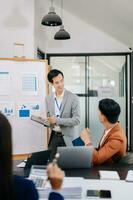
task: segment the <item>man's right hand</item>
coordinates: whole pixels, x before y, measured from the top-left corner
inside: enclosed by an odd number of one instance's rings
[[[81,139],[84,141],[85,145],[90,144],[88,143],[92,143],[90,137],[90,131],[87,127],[85,130],[84,128],[80,135]]]
[[[61,170],[57,165],[58,164],[54,164],[54,166],[52,163],[48,165],[47,170],[48,180],[49,178],[52,188],[52,189],[57,190],[59,190],[61,188],[65,174],[64,171]]]

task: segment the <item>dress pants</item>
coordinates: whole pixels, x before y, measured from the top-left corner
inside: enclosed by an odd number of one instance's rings
[[[53,160],[57,151],[57,147],[62,146],[66,146],[65,141],[64,143],[64,139],[62,133],[56,132],[52,130],[52,131],[49,142],[48,147],[49,150],[51,151],[50,156],[50,162]]]

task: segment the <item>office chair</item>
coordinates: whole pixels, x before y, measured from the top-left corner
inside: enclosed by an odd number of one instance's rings
[[[119,163],[128,164],[133,164],[133,152],[127,152],[125,156],[120,159]]]

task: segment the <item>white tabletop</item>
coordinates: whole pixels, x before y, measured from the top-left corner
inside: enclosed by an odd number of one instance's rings
[[[88,199],[85,196],[87,195],[85,194],[87,189],[98,190],[110,190],[111,192],[112,198],[110,199],[115,200],[133,200],[133,182],[127,182],[123,180],[100,180],[91,179],[87,180],[84,180],[84,194],[83,199]],[[101,200],[103,199],[101,198],[100,198]],[[94,198],[92,199],[94,200]]]
[[[64,187],[76,187],[81,186],[83,190],[82,199],[83,200],[91,199],[94,200],[94,196],[93,198],[87,198],[86,196],[86,192],[88,189],[91,190],[110,190],[111,192],[112,197],[111,200],[133,200],[133,182],[128,182],[121,180],[103,180],[91,179],[75,178],[71,178],[67,177],[69,178],[65,178],[65,180],[63,184]],[[100,198],[101,200],[105,200],[105,198]],[[68,199],[71,200],[73,199]],[[41,199],[43,199],[42,197]]]

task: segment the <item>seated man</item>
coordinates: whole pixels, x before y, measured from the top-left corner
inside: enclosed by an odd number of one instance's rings
[[[119,104],[112,99],[110,99],[106,98],[108,99],[103,99],[99,101],[99,119],[100,121],[103,125],[105,129],[104,132],[103,137],[102,137],[98,147],[97,149],[94,148],[92,161],[93,165],[99,165],[103,163],[112,163],[116,162],[121,159],[120,158],[124,156],[126,152],[126,148],[127,144],[126,136],[123,130],[118,121],[118,118],[121,110]],[[81,133],[80,137],[84,142],[86,146],[90,146],[91,145],[93,147],[89,132],[89,129],[84,129]]]

